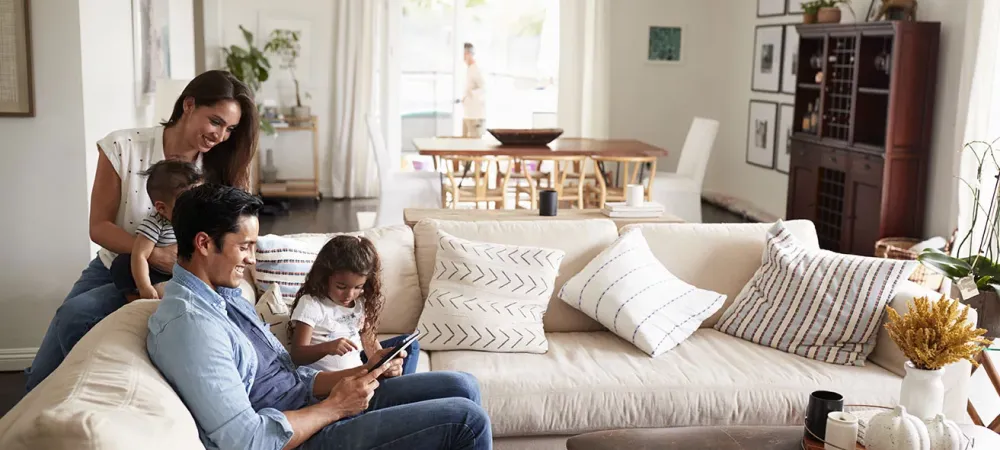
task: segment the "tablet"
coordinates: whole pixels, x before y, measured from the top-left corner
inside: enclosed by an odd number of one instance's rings
[[[370,366],[374,369],[380,367],[390,361],[394,358],[398,356],[401,351],[409,347],[409,346],[417,337],[420,332],[416,331],[414,333],[409,335],[402,341],[394,347],[393,347],[392,351],[385,355],[379,362],[372,366]]]

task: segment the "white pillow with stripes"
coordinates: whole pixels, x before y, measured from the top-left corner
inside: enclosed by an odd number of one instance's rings
[[[256,262],[253,267],[253,277],[256,288],[260,291],[266,291],[272,285],[278,285],[281,296],[289,305],[293,302],[295,295],[303,283],[317,256],[319,248],[324,244],[318,246],[287,237],[275,235],[268,235],[259,237],[255,254]],[[330,238],[326,237],[323,243]]]
[[[640,230],[635,229],[625,233],[587,265],[581,272],[565,283],[559,294],[560,299],[596,320],[613,332],[653,357],[657,356],[677,346],[697,330],[701,323],[721,308],[726,299],[725,295],[692,286],[673,275],[656,259]]]
[[[742,339],[808,358],[836,364],[862,366],[874,348],[880,324],[887,304],[893,297],[900,282],[907,279],[918,263],[914,261],[904,261],[842,254],[802,246],[780,220],[768,231],[761,266],[717,323],[716,330]]]

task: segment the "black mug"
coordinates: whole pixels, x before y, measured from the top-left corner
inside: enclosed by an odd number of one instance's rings
[[[539,193],[539,212],[540,216],[556,216],[557,212],[558,199],[556,190],[544,190]]]
[[[828,414],[835,411],[843,411],[844,402],[842,395],[834,392],[826,391],[815,391],[810,395],[805,418],[805,436],[820,440],[825,440],[825,436]]]

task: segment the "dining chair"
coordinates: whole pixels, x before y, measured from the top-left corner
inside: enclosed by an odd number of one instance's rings
[[[626,198],[627,185],[644,184],[644,197],[646,201],[650,201],[654,177],[644,175],[644,167],[649,166],[649,173],[655,173],[658,158],[654,156],[591,156],[595,163],[598,184],[597,188],[598,208],[604,209],[606,202],[624,202]],[[614,163],[618,165],[622,175],[613,185],[608,176],[601,168],[608,163]]]
[[[567,202],[576,203],[576,207],[580,209],[585,208],[588,175],[587,174],[587,166],[593,162],[586,156],[558,156],[547,155],[543,156],[524,156],[521,161],[535,161],[537,165],[521,164],[521,172],[527,183],[527,191],[530,198],[530,209],[537,209],[538,191],[542,188],[541,181],[546,178],[548,179],[548,188],[556,191],[558,202]],[[522,192],[518,189],[517,196]]]
[[[374,220],[370,220],[370,213],[358,212],[357,217],[360,229],[393,225],[404,224],[404,208],[441,208],[442,182],[440,173],[424,171],[404,172],[394,169],[398,164],[392,165],[378,119],[368,114],[366,118],[367,129],[375,159],[379,181],[379,198]]]
[[[509,170],[491,186],[491,180],[496,173],[501,173],[500,164],[510,165],[514,159],[506,156],[494,156],[490,155],[478,156],[446,155],[440,157],[441,164],[444,168],[446,181],[446,191],[450,196],[450,200],[447,205],[452,209],[458,209],[460,202],[474,203],[476,209],[480,209],[480,203],[485,203],[486,209],[506,209],[507,203],[507,191],[510,175]],[[489,207],[491,202],[495,208]],[[471,181],[471,186],[466,184]]]
[[[719,127],[719,122],[709,118],[695,117],[691,125],[683,146],[676,172],[663,172],[655,174],[655,186],[652,190],[652,200],[663,205],[666,213],[677,216],[687,222],[698,223],[702,221],[701,207],[702,185]]]

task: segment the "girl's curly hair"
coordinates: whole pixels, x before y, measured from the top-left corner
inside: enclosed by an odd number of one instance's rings
[[[360,334],[364,336],[368,333],[374,336],[378,326],[381,311],[384,304],[381,275],[382,270],[380,258],[372,241],[364,237],[345,235],[339,235],[327,242],[318,254],[302,286],[296,294],[292,307],[293,312],[297,306],[300,298],[305,295],[321,298],[329,297],[329,280],[335,273],[350,272],[367,277],[363,292],[357,300],[362,302],[365,318]],[[294,335],[294,321],[288,321],[288,338]]]

